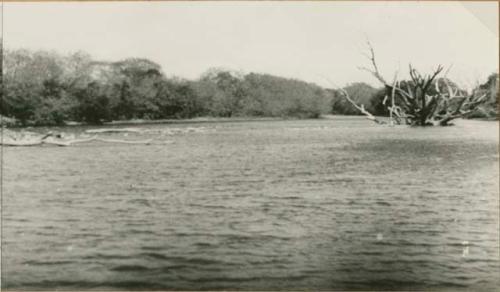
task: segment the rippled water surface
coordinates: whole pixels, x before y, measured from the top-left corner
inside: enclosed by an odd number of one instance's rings
[[[266,290],[335,289],[495,289],[499,286],[499,191],[498,122],[461,121],[457,126],[442,128],[395,128],[376,126],[361,118],[338,118],[329,120],[150,125],[139,126],[147,131],[141,134],[108,134],[111,138],[130,139],[156,138],[154,145],[130,145],[95,142],[69,147],[4,147],[2,266],[3,288],[18,289],[149,289],[197,290],[202,289]]]

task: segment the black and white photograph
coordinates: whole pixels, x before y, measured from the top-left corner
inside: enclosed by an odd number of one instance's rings
[[[1,231],[1,291],[500,291],[499,75],[499,1],[1,1],[1,128],[0,151]]]

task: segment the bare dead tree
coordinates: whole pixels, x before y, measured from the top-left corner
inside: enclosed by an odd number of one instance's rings
[[[438,78],[438,75],[443,71],[444,67],[440,65],[430,74],[426,75],[421,75],[410,63],[409,70],[411,80],[403,81],[398,81],[396,76],[392,84],[388,84],[380,72],[376,60],[374,50],[370,42],[367,42],[370,54],[367,56],[373,68],[364,67],[360,67],[360,69],[371,73],[379,82],[383,84],[386,90],[386,97],[383,102],[385,106],[390,95],[391,103],[387,108],[389,112],[391,124],[404,124],[420,126],[435,125],[446,126],[454,119],[463,117],[475,111],[481,103],[486,102],[485,95],[480,95],[473,92],[468,93],[453,87],[446,78]],[[345,93],[347,100],[362,112],[369,117],[373,115],[354,103]],[[443,90],[443,86],[440,86],[440,82],[444,83],[446,90]]]

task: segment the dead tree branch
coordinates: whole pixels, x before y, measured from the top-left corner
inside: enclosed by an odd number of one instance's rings
[[[345,97],[349,102],[350,103],[363,114],[364,114],[366,118],[378,124],[385,124],[385,122],[378,119],[365,109],[364,105],[363,104],[359,105],[354,102],[350,97],[347,91],[346,90],[341,88],[341,92],[343,93]]]
[[[366,67],[357,67],[360,69],[366,71],[370,73],[383,84],[386,85],[388,84],[380,73],[378,67],[376,63],[375,54],[373,47],[369,41],[367,41],[367,45],[369,49],[370,53],[370,55],[366,57],[370,60],[370,61],[372,65],[373,69],[370,69]]]

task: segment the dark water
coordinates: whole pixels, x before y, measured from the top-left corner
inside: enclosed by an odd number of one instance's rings
[[[500,286],[499,237],[499,195],[498,122],[465,121],[454,127],[417,129],[380,127],[362,119],[346,118],[333,120],[141,126],[151,131],[144,134],[114,134],[109,136],[131,139],[152,137],[172,144],[144,145],[109,144],[98,142],[70,147],[4,148],[2,285],[8,289],[102,289],[139,290],[172,289],[179,290],[222,289],[246,290],[357,289],[453,289],[494,290]]]

